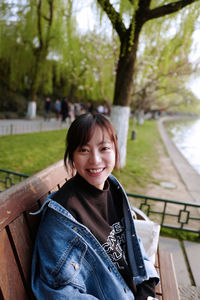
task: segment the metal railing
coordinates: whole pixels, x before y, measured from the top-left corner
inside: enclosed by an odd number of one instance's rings
[[[12,186],[21,181],[25,178],[29,177],[29,175],[20,173],[18,172],[8,170],[0,168],[0,192],[1,192],[6,189],[7,189]]]
[[[196,233],[200,235],[200,203],[196,203],[184,202],[154,197],[131,193],[126,193],[131,203],[131,198],[134,199],[134,206],[138,208],[142,211],[152,220],[156,222],[161,225],[161,227],[165,228],[183,230],[189,232]],[[28,177],[29,175],[0,168],[0,192],[10,187]]]
[[[129,198],[134,198],[134,205],[140,209],[152,220],[156,222],[162,226],[160,227],[172,229],[183,230],[189,232],[196,233],[200,235],[200,203],[183,202],[172,200],[153,197],[141,195],[140,194],[126,193],[130,201],[132,200]]]
[[[37,132],[50,131],[59,130],[69,128],[69,122],[68,118],[66,122],[63,122],[59,121],[52,119],[54,120],[46,121],[42,121],[44,120],[38,121],[30,121],[24,120],[13,122],[15,121],[5,122],[0,124],[0,136],[10,135],[21,134]]]

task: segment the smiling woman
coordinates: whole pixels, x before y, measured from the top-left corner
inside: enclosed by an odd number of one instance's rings
[[[107,178],[111,173],[115,165],[115,153],[114,144],[111,139],[110,136],[99,127],[97,127],[94,132],[93,135],[87,144],[75,150],[73,157],[74,165],[78,173],[87,181],[91,184],[102,190],[103,190],[104,184]]]
[[[125,192],[115,177],[111,175],[112,170],[118,165],[118,150],[116,133],[110,121],[101,114],[88,114],[80,115],[70,126],[66,139],[67,145],[64,159],[65,165],[71,167],[72,173],[76,171],[75,175],[62,186],[60,190],[49,195],[42,207],[43,215],[35,243],[32,265],[32,289],[37,299],[85,299],[89,300],[100,299],[108,299],[112,300],[119,299],[140,300],[145,299],[149,296],[155,296],[155,286],[159,280],[155,269],[152,263],[147,257],[141,242],[136,233],[130,206]]]
[[[91,115],[82,115],[78,120],[74,122],[69,130],[67,138],[67,147],[65,155],[65,164],[74,167],[81,176],[87,181],[91,184],[101,189],[103,189],[106,180],[113,170],[118,164],[118,152],[116,135],[114,129],[108,120],[102,116],[96,119]],[[77,141],[81,142],[77,145]]]

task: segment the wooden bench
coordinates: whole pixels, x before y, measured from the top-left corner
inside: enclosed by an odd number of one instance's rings
[[[30,285],[30,274],[31,260],[34,241],[40,219],[40,215],[32,216],[28,213],[31,211],[36,211],[42,204],[48,193],[60,188],[70,177],[67,173],[62,161],[59,162],[34,175],[10,188],[0,194],[0,300],[25,300],[35,299],[32,293]],[[178,300],[179,296],[173,264],[172,257],[169,253],[164,253],[158,250],[157,260],[155,266],[160,274],[161,282],[157,288],[157,298],[164,300]]]

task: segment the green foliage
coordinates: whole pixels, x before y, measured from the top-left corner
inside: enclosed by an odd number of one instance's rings
[[[14,20],[8,18],[8,21],[1,22],[2,39],[1,48],[1,58],[8,62],[10,71],[9,77],[7,78],[10,88],[18,90],[33,89],[37,92],[39,87],[44,93],[48,93],[52,92],[52,83],[53,73],[52,64],[49,60],[49,56],[58,57],[62,57],[66,51],[63,46],[66,42],[66,20],[70,15],[64,18],[63,14],[68,8],[68,1],[51,0],[51,1],[43,0],[45,1],[27,1],[23,2],[16,2],[14,8],[8,6],[7,11],[2,11],[6,14],[11,14],[11,11],[15,9]],[[61,60],[57,60],[56,66],[63,62]],[[8,1],[4,0],[4,4],[6,5]]]
[[[134,49],[134,42],[136,26],[136,14],[139,8],[139,0],[135,1],[122,0],[118,1],[91,1],[94,17],[98,19],[95,3],[104,3],[106,8],[108,3],[112,3],[109,10],[110,15],[116,20],[112,24],[117,24],[117,36],[114,29],[102,18],[102,28],[112,31],[112,37],[101,33],[99,29],[93,32],[88,31],[86,35],[77,30],[76,12],[81,1],[63,0],[38,0],[14,1],[2,0],[0,8],[1,19],[0,28],[1,35],[0,56],[1,65],[0,72],[1,86],[6,89],[23,94],[26,98],[31,97],[31,91],[35,90],[36,96],[51,94],[53,98],[69,96],[73,100],[80,99],[100,101],[105,99],[112,102],[114,91],[115,77],[118,71],[117,66],[120,50],[120,42],[123,42],[124,55]],[[140,103],[148,98],[150,102],[159,100],[159,104],[164,102],[169,92],[164,90],[170,86],[170,95],[167,99],[173,99],[173,95],[181,94],[182,100],[186,94],[183,87],[188,78],[180,79],[180,72],[192,72],[194,67],[190,64],[186,64],[188,55],[191,49],[192,34],[199,12],[198,3],[194,3],[188,8],[182,9],[180,14],[174,14],[147,22],[143,29],[142,35],[140,39],[141,46],[138,52],[138,61],[135,91],[141,90],[148,84],[151,77],[154,81],[147,93],[137,98]],[[151,9],[164,5],[166,1],[151,1]],[[169,100],[167,104],[168,107],[173,101]],[[173,91],[178,85],[180,90]],[[49,9],[52,3],[53,10]],[[83,7],[86,2],[82,1]]]
[[[115,69],[115,59],[116,45],[106,36],[99,36],[96,32],[85,34],[76,31],[76,21],[75,16],[72,12],[72,1],[60,1],[56,0],[48,1],[42,1],[40,16],[37,9],[40,0],[36,1],[27,1],[20,5],[16,6],[16,22],[2,22],[0,26],[3,32],[2,39],[2,43],[0,47],[1,54],[0,58],[3,63],[0,73],[4,83],[1,88],[7,88],[24,94],[26,91],[26,96],[32,97],[31,91],[35,91],[37,96],[53,94],[53,98],[68,96],[72,100],[80,99],[91,100],[106,100],[111,102],[113,97]],[[49,4],[53,1],[54,4],[51,28],[48,21],[50,17],[49,12]],[[11,13],[11,9],[9,6],[7,10],[6,14]],[[8,1],[4,0],[4,5]]]
[[[99,100],[106,99],[111,101],[113,94],[113,85],[115,72],[114,67],[114,56],[115,46],[105,37],[98,36],[95,32],[79,36],[75,35],[71,37],[71,41],[66,48],[68,55],[65,62],[65,68],[62,68],[62,73],[67,79],[65,87],[66,92],[72,100],[77,99],[86,99]]]
[[[190,62],[188,58],[193,45],[192,34],[196,20],[198,19],[198,11],[194,5],[190,10],[186,9],[182,10],[181,16],[178,14],[160,19],[153,20],[144,25],[140,38],[140,46],[138,51],[138,55],[135,76],[135,87],[133,95],[133,107],[138,110],[142,109],[146,110],[153,109],[176,110],[185,111],[194,111],[198,102],[194,95],[186,84],[190,79],[190,75],[195,73],[199,68],[199,62]]]
[[[22,94],[11,91],[8,89],[4,88],[4,89],[0,86],[0,103],[1,112],[6,112],[7,114],[10,112],[15,112],[19,114],[22,118],[24,116],[26,109],[26,100],[24,96]]]
[[[166,228],[161,228],[160,235],[161,233],[161,236],[169,237],[178,239],[182,241],[185,240],[196,242],[200,242],[199,235],[195,233],[188,232],[183,230],[179,230]]]

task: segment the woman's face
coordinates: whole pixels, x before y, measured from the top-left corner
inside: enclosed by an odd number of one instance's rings
[[[78,173],[89,183],[99,189],[103,189],[105,182],[107,178],[111,173],[115,165],[115,149],[114,144],[106,130],[101,128],[97,126],[94,131],[93,135],[87,144],[81,147],[78,147],[74,152],[73,157],[73,161]]]

